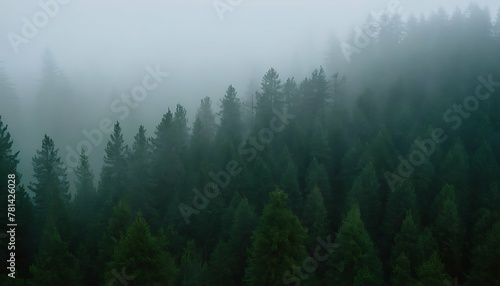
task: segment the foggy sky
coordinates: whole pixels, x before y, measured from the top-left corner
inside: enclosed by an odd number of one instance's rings
[[[234,83],[238,91],[244,90],[249,77],[262,76],[272,65],[285,77],[293,75],[300,78],[309,74],[311,69],[325,63],[328,39],[335,33],[342,39],[351,31],[354,25],[361,25],[369,12],[386,9],[390,0],[354,0],[350,1],[324,0],[243,0],[233,11],[224,13],[224,21],[220,20],[213,6],[214,0],[169,0],[165,1],[97,0],[71,0],[68,4],[60,5],[60,11],[26,44],[21,44],[19,54],[14,53],[7,36],[11,32],[21,35],[22,17],[30,18],[41,9],[37,1],[2,0],[0,4],[0,36],[0,58],[18,88],[30,88],[18,80],[27,76],[39,76],[42,53],[47,47],[51,49],[58,63],[75,85],[97,71],[113,85],[123,85],[123,79],[141,72],[146,65],[159,64],[170,72],[174,81],[181,83],[193,81],[198,82],[197,86],[181,86],[186,95],[172,95],[173,102],[182,101],[186,104],[191,102],[185,96],[208,89],[217,88],[223,93],[228,84]],[[464,8],[469,4],[469,0],[452,0],[420,1],[401,1],[403,15],[428,13],[442,6],[450,11],[457,5]],[[500,5],[496,0],[476,1],[481,6],[489,6],[494,14]],[[198,103],[200,97],[194,95]],[[224,4],[228,0],[219,0]]]

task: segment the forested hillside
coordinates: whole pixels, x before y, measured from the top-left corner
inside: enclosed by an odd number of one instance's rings
[[[10,134],[15,118],[14,109],[2,109],[0,120],[1,233],[6,233],[9,188],[6,179],[15,176],[16,266],[15,280],[7,276],[12,271],[2,266],[0,285],[343,285],[500,285],[500,13],[492,19],[488,10],[472,5],[465,11],[457,10],[449,16],[442,9],[427,17],[403,19],[395,14],[385,23],[371,24],[370,42],[362,48],[356,46],[360,36],[355,34],[332,52],[332,57],[350,55],[350,63],[326,62],[304,79],[283,77],[272,67],[263,75],[259,90],[250,98],[243,97],[231,84],[220,95],[202,98],[194,122],[189,122],[186,108],[181,105],[166,106],[154,129],[146,129],[141,121],[130,127],[116,122],[107,142],[101,170],[92,169],[85,148],[81,151],[74,181],[69,179],[61,147],[51,136],[50,120],[32,161],[34,178],[28,182],[17,169],[20,151]],[[0,72],[0,104],[15,106],[16,96],[6,69]],[[9,260],[9,233],[1,238],[1,260]],[[49,114],[51,120],[64,120],[74,112],[68,109],[68,114]],[[124,140],[124,130],[137,129],[133,141]]]

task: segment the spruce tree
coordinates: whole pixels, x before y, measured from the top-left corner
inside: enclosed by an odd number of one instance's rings
[[[354,204],[345,217],[335,239],[335,243],[339,246],[328,260],[328,269],[326,275],[326,282],[341,286],[354,285],[375,285],[382,285],[383,281],[382,264],[378,257],[373,243],[369,235],[364,226],[358,205]]]
[[[125,146],[121,129],[119,122],[114,125],[114,130],[109,140],[105,149],[104,165],[103,165],[98,188],[102,203],[108,208],[117,203],[120,197],[124,195],[125,183],[127,175],[126,170],[126,160],[125,156],[126,146]]]
[[[484,235],[484,239],[473,246],[471,257],[471,269],[467,279],[468,284],[473,285],[500,285],[500,273],[498,267],[498,261],[500,257],[500,247],[498,242],[500,241],[500,223],[496,222],[491,229],[488,230]]]
[[[33,284],[43,286],[60,285],[82,285],[81,279],[82,275],[79,268],[78,262],[74,255],[69,252],[67,244],[61,238],[55,226],[51,224],[47,224],[43,233],[41,246],[39,251],[35,258],[34,263],[30,266],[30,271],[33,277]]]
[[[304,245],[304,241],[306,237],[306,231],[301,225],[299,220],[291,211],[287,203],[287,194],[283,191],[278,189],[270,193],[270,201],[265,207],[257,227],[252,236],[252,246],[250,250],[250,256],[245,275],[245,285],[282,285],[282,278],[285,272],[294,265],[299,265],[306,256]]]
[[[271,68],[264,76],[262,80],[261,87],[261,91],[256,93],[256,98],[257,102],[256,107],[256,130],[268,126],[271,119],[273,115],[273,109],[283,110],[284,106],[284,100],[283,96],[281,80],[279,79],[279,75],[275,69]]]
[[[451,281],[450,277],[446,273],[444,264],[440,260],[439,255],[435,251],[430,258],[425,261],[419,266],[417,270],[418,278],[417,286],[430,286],[451,285],[447,284]]]
[[[379,187],[380,185],[377,178],[373,164],[370,161],[362,170],[361,172],[354,182],[347,196],[347,202],[346,207],[349,208],[354,204],[359,204],[361,215],[368,231],[372,235],[378,234],[380,230],[379,227],[381,212],[381,200],[379,192]]]
[[[203,285],[203,281],[206,281],[207,271],[207,267],[203,260],[194,240],[189,240],[186,245],[184,249],[183,253],[180,259],[179,272],[179,282],[175,285],[190,286]]]
[[[231,84],[227,89],[225,94],[221,101],[221,110],[218,114],[220,117],[220,127],[218,130],[217,135],[219,144],[226,139],[227,139],[235,145],[240,143],[242,132],[241,105],[240,100],[237,96],[237,92]]]
[[[439,202],[441,208],[436,217],[433,226],[433,232],[438,242],[440,256],[445,264],[447,272],[454,277],[460,275],[461,271],[462,256],[464,237],[464,229],[462,225],[462,222],[459,216],[455,197],[452,195],[447,196],[442,196],[443,200]]]
[[[105,283],[117,279],[113,273],[127,273],[126,277],[122,277],[128,285],[175,285],[177,270],[175,266],[174,260],[164,247],[165,246],[160,239],[152,235],[148,225],[140,213],[139,213],[135,219],[118,242],[115,248],[112,260],[108,265],[108,270],[105,276]],[[124,281],[115,281],[122,283]]]
[[[212,103],[211,98],[207,96],[201,100],[200,108],[199,106],[196,117],[200,119],[202,133],[205,138],[210,142],[215,136],[217,130],[217,126],[215,120],[215,114],[212,109]]]
[[[298,180],[298,171],[292,159],[287,147],[285,147],[281,153],[278,161],[276,173],[278,173],[277,177],[280,177],[279,186],[287,193],[290,207],[294,214],[298,215],[302,215],[303,203],[304,199],[300,190]]]
[[[34,173],[34,177],[35,181],[30,184],[29,188],[35,195],[34,203],[35,201],[34,212],[36,220],[38,226],[43,226],[49,222],[54,224],[57,230],[64,239],[68,239],[70,232],[67,211],[71,197],[69,190],[69,185],[66,175],[66,168],[58,154],[58,150],[55,146],[54,142],[49,136],[45,135],[43,140],[41,149],[37,150],[37,154],[32,158]]]

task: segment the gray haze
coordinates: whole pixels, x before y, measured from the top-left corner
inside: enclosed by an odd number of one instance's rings
[[[353,0],[347,1],[327,0],[261,0],[231,1],[241,3],[225,14],[222,21],[214,8],[212,0],[168,0],[164,1],[96,0],[73,0],[59,7],[59,11],[26,43],[20,45],[16,54],[9,40],[9,33],[22,34],[23,17],[30,19],[42,9],[37,1],[1,0],[0,5],[0,58],[21,102],[22,120],[9,123],[17,148],[21,150],[21,172],[28,175],[32,173],[31,158],[40,146],[44,130],[32,130],[36,119],[31,116],[40,83],[42,58],[46,49],[50,49],[55,60],[68,79],[71,89],[86,106],[93,106],[83,111],[87,121],[74,127],[74,150],[83,127],[89,130],[97,127],[100,120],[107,117],[116,122],[119,118],[109,109],[117,94],[125,93],[142,81],[147,66],[155,67],[159,65],[161,70],[170,73],[169,77],[142,102],[123,123],[128,144],[140,123],[146,125],[149,137],[168,107],[173,110],[178,102],[186,107],[191,124],[202,97],[211,96],[215,111],[219,109],[219,98],[223,96],[228,85],[233,84],[241,98],[255,91],[263,74],[273,66],[283,79],[293,76],[299,80],[309,75],[313,69],[323,65],[330,75],[337,70],[329,64],[331,45],[347,38],[352,32],[354,26],[363,24],[370,12],[387,9],[389,0]],[[466,0],[401,1],[402,16],[428,14],[442,6],[450,14],[456,6],[466,8],[470,1]],[[482,7],[489,6],[493,16],[500,5],[498,0],[475,1]],[[104,142],[90,156],[92,162],[102,162]],[[65,146],[57,141],[58,134],[47,134],[54,137],[63,159],[66,155]],[[66,107],[54,103],[54,112],[59,112]],[[22,137],[29,132],[35,133],[37,138]],[[69,117],[66,124],[73,124]]]

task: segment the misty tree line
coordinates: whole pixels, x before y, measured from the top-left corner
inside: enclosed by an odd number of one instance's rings
[[[500,10],[495,22],[487,10],[472,5],[465,11],[456,10],[451,16],[440,10],[426,18],[402,20],[396,15],[377,31],[376,40],[346,66],[338,65],[338,72],[329,77],[321,67],[302,81],[280,79],[277,70],[271,69],[263,76],[250,119],[243,115],[242,99],[231,85],[217,105],[208,97],[202,99],[193,124],[188,124],[186,109],[181,105],[166,111],[154,130],[138,129],[132,142],[125,142],[121,124],[116,123],[106,147],[102,170],[96,174],[82,150],[75,181],[69,182],[55,141],[45,134],[33,160],[34,179],[27,186],[17,171],[18,155],[5,120],[0,123],[0,179],[15,172],[22,183],[17,190],[17,279],[3,278],[2,285],[118,285],[120,276],[129,285],[332,285],[452,285],[453,281],[470,285],[500,285],[498,266],[500,234],[500,94],[498,84],[500,80]],[[185,220],[178,205],[191,203],[194,197],[193,188],[201,189],[214,179],[208,174],[221,170],[233,159],[242,170],[203,210]],[[398,169],[401,159],[420,147],[413,142],[429,138],[435,127],[444,128],[447,137],[408,178],[391,188],[384,174]],[[269,124],[276,110],[295,116],[281,133],[275,133],[272,141],[257,148],[254,161],[241,154],[241,144],[258,138],[258,133]],[[457,110],[467,96],[475,94],[479,76],[493,75],[491,96],[466,116]],[[5,72],[0,74],[3,103],[15,98]],[[443,115],[450,109],[460,118],[460,126],[454,129]],[[326,260],[320,261],[315,254],[320,240],[328,245],[318,253]],[[70,183],[78,190],[73,198],[68,191]],[[55,74],[52,67],[45,65],[44,73]],[[2,182],[1,190],[6,202],[6,185]],[[6,214],[6,204],[2,202],[0,212]],[[216,114],[214,105],[221,107]]]

